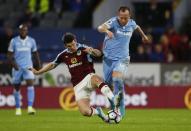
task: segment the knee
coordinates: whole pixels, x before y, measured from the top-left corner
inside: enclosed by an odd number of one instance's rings
[[[114,79],[113,77],[113,82],[115,88],[116,86],[119,90],[123,90],[124,88],[124,82],[122,78],[115,77]]]
[[[91,110],[87,109],[82,109],[84,110],[80,110],[81,114],[84,116],[90,117],[91,115]]]
[[[28,80],[27,82],[27,86],[33,86],[34,85],[33,80]]]
[[[122,78],[117,77],[113,77],[113,82],[115,82],[121,85],[125,84],[124,83]]]
[[[94,74],[91,78],[91,82],[94,88],[95,86],[98,87],[103,81],[99,76],[95,75]]]

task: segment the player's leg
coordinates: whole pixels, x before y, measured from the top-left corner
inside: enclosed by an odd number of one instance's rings
[[[33,71],[27,70],[26,69],[23,76],[26,81],[27,85],[27,91],[28,105],[28,114],[35,114],[36,111],[35,110],[33,107],[33,105],[35,98],[34,82],[34,74],[31,72]]]
[[[93,89],[91,85],[91,78],[93,74],[92,72],[92,74],[88,74],[83,80],[74,87],[75,98],[77,102],[79,109],[82,115],[86,116],[90,116],[89,117],[94,115],[98,115],[101,119],[105,121],[108,120],[107,117],[100,108],[95,108],[90,106],[90,96],[92,92]]]
[[[119,103],[120,115],[123,117],[125,115],[125,111],[124,98],[124,83],[122,77],[122,73],[120,72],[114,71],[112,75],[113,77],[114,92],[114,95],[118,95],[119,97],[119,102],[120,104]]]
[[[90,106],[90,99],[88,98],[84,98],[79,100],[78,99],[77,104],[79,108],[80,113],[84,116],[90,117],[96,115],[102,119],[103,121],[107,122],[108,120],[107,114],[106,116],[100,107],[95,108]]]
[[[33,105],[35,98],[35,93],[33,84],[33,80],[29,79],[27,81],[26,79],[27,87],[27,96],[28,100],[27,98],[28,102],[28,114],[32,115],[36,113],[35,108],[34,110]]]
[[[103,58],[103,74],[104,82],[110,86],[110,88],[114,86],[111,85],[113,84],[112,81],[112,69],[113,69],[112,65],[112,61],[105,58],[104,60]],[[113,101],[109,100],[111,107],[111,109],[115,109],[115,105],[114,105]]]
[[[17,115],[21,115],[22,114],[21,107],[21,99],[20,95],[21,97],[20,90],[20,83],[18,84],[14,84],[14,91],[13,95],[14,93],[15,103],[16,110],[15,114]]]
[[[103,82],[103,81],[98,75],[94,74],[93,76],[92,74],[91,81],[91,87],[94,88],[99,88],[103,95],[104,94],[112,104],[113,106],[114,104],[114,109],[112,109],[118,111],[119,103],[119,99],[118,95],[116,95],[114,96],[113,92],[111,90],[108,85]],[[96,108],[99,114],[99,117],[103,119],[105,122],[109,122],[109,120],[108,116],[106,116],[103,112],[101,108]]]
[[[124,74],[126,74],[129,62],[129,59],[124,60],[120,61],[114,63],[114,67],[112,75],[112,77],[114,88],[114,94],[118,94],[120,97],[120,111],[122,118],[125,114],[125,110],[124,97],[125,90],[124,89],[124,82],[123,77],[124,79]]]
[[[112,72],[113,68],[112,65],[112,61],[107,59],[104,59],[103,62],[103,74],[104,82],[108,84],[110,87],[112,84]]]
[[[93,76],[92,74],[91,81],[91,87],[95,88],[99,88],[102,93],[103,94],[107,97],[110,102],[110,104],[111,102],[113,106],[114,104],[114,108],[115,107],[119,105],[117,95],[115,98],[114,95],[109,86],[105,83],[103,81],[99,76],[94,74]]]
[[[20,102],[21,104],[20,99],[21,101],[20,94],[21,96],[20,91],[20,85],[22,77],[22,71],[20,70],[17,71],[13,69],[12,72],[12,82],[14,86],[14,92],[13,92],[15,100],[16,112],[15,114],[17,115],[21,115],[22,114],[21,109],[21,107]]]

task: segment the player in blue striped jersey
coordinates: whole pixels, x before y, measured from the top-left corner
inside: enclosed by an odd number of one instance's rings
[[[28,113],[30,114],[34,114],[35,112],[33,105],[35,95],[34,88],[33,83],[34,85],[34,75],[32,71],[28,70],[28,68],[33,68],[32,55],[33,54],[36,61],[38,67],[40,68],[40,62],[37,50],[37,48],[35,40],[31,37],[27,35],[28,33],[28,29],[27,25],[23,24],[19,26],[19,36],[17,36],[11,39],[10,44],[8,50],[8,58],[13,68],[12,71],[12,82],[14,86],[14,94],[16,106],[16,115],[20,115],[22,114],[21,110],[20,99],[20,85],[22,81],[22,80],[26,80],[27,87],[28,103]]]
[[[137,30],[140,34],[144,42],[149,40],[142,30],[136,23],[133,19],[130,19],[130,10],[128,7],[124,6],[119,8],[118,12],[118,16],[112,18],[102,24],[98,27],[98,31],[102,33],[105,33],[105,37],[103,47],[103,55],[104,53],[103,64],[104,78],[105,82],[109,84],[114,86],[114,94],[118,94],[121,96],[120,105],[120,112],[123,117],[125,115],[124,94],[124,84],[123,77],[127,70],[130,59],[129,52],[129,43],[132,35],[135,30]]]

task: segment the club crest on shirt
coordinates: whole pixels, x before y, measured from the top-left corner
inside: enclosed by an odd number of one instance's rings
[[[77,63],[77,58],[73,57],[75,58],[71,58],[71,63],[73,64]]]
[[[78,56],[81,55],[81,50],[78,50],[77,53]]]

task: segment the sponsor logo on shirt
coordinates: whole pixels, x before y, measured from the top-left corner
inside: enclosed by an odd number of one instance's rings
[[[17,51],[29,51],[31,49],[27,47],[23,47],[21,48],[17,48]]]
[[[73,64],[69,65],[69,68],[72,68],[77,66],[82,65],[82,62],[78,62],[77,59],[78,58],[73,57],[75,58],[71,58],[71,63]]]
[[[69,68],[71,68],[82,65],[82,62],[78,62],[80,63],[77,63],[69,65]]]
[[[127,31],[129,32],[125,32],[118,30],[117,29],[117,34],[128,36],[131,36],[132,34],[132,32]]]

